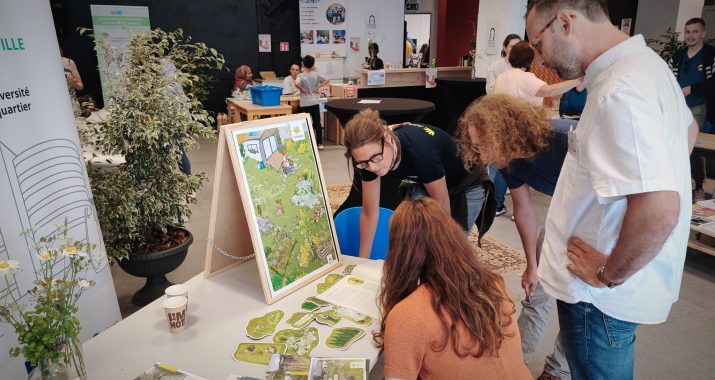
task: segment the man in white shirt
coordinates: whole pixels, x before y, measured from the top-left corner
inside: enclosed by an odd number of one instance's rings
[[[633,377],[633,353],[636,327],[640,324],[656,324],[666,320],[673,302],[678,298],[689,231],[691,193],[688,155],[695,141],[697,129],[678,84],[668,67],[645,43],[642,36],[629,37],[611,24],[605,0],[533,0],[527,12],[527,32],[533,46],[542,56],[546,64],[555,69],[561,78],[572,79],[584,75],[589,95],[578,129],[569,135],[569,148],[546,219],[546,232],[538,274],[545,291],[557,298],[561,333],[573,379],[613,378],[628,379]]]

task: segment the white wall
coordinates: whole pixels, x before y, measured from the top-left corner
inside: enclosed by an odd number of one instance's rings
[[[405,14],[405,19],[407,22],[407,31],[409,37],[417,40],[417,52],[423,43],[430,43],[431,21],[431,14],[427,13],[428,14]]]
[[[520,35],[523,39],[525,31],[525,21],[524,17],[526,10],[527,0],[481,0],[479,3],[479,8],[477,24],[477,32],[476,49],[479,57],[476,61],[474,72],[477,77],[484,77],[490,64],[497,59],[500,59],[501,45],[506,35],[513,33]],[[487,49],[490,27],[495,27],[496,31],[495,39],[496,45],[495,53],[492,55],[487,55]]]
[[[661,34],[665,32],[668,27],[675,27],[680,0],[658,0],[658,5],[656,6],[650,1],[639,1],[635,25],[635,34],[642,34],[647,39],[655,39],[659,38]],[[675,30],[681,33],[682,30]]]
[[[364,57],[368,56],[368,32],[366,21],[370,13],[374,13],[377,19],[378,27],[376,31],[375,40],[379,45],[380,51],[379,56],[385,64],[397,64],[401,65],[404,53],[403,46],[403,37],[404,3],[400,1],[370,0],[349,0],[350,10],[353,14],[350,18],[350,23],[347,33],[348,44],[351,37],[361,37],[360,53],[355,53],[348,49],[344,67],[344,77],[349,78],[354,78],[358,76],[357,71],[361,70],[361,65],[364,61]]]
[[[680,3],[677,16],[676,26],[675,30],[679,31],[683,31],[685,24],[690,18],[697,17],[701,17],[703,12],[704,0],[680,0]]]

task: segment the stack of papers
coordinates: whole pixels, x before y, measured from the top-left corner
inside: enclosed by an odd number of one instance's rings
[[[698,201],[697,203],[692,205],[691,227],[695,227],[699,230],[707,233],[711,233],[715,235],[715,200],[710,200]]]

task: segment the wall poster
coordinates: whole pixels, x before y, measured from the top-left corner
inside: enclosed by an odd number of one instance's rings
[[[118,69],[122,60],[127,59],[121,55],[126,55],[128,51],[127,47],[129,38],[132,33],[138,33],[150,30],[149,9],[145,6],[105,5],[96,5],[92,4],[90,7],[94,32],[97,35],[104,35],[111,46],[117,47],[120,55],[116,57],[108,57],[101,47],[97,47],[97,56],[100,67],[107,67],[107,72],[111,73]],[[108,99],[107,88],[107,75],[103,70],[99,70],[104,99]]]
[[[300,288],[340,265],[341,259],[332,218],[329,213],[329,202],[309,116],[304,113],[225,126],[221,132],[226,142],[220,140],[220,145],[226,144],[230,155],[230,163],[218,156],[222,166],[228,164],[232,166],[235,179],[257,263],[266,301],[269,304]],[[224,196],[218,196],[215,189],[214,200],[222,199],[222,208],[227,208]],[[212,224],[223,225],[223,221],[215,221],[216,215],[212,206]],[[214,233],[210,225],[209,236]]]
[[[346,39],[349,11],[345,1],[338,1],[324,0],[320,1],[312,0],[300,0],[299,9],[301,44],[301,55],[311,54],[315,55],[319,53],[328,54],[333,53],[340,58],[346,56]]]

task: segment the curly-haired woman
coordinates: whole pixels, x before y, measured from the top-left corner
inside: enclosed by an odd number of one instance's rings
[[[533,379],[524,363],[519,342],[519,333],[514,318],[514,304],[507,294],[503,279],[482,265],[474,254],[470,243],[459,226],[435,200],[428,198],[403,201],[392,216],[389,229],[389,249],[383,269],[382,288],[379,298],[382,314],[381,330],[374,334],[375,341],[384,347],[384,373],[387,379],[482,379]]]
[[[523,310],[518,320],[524,356],[527,362],[541,341],[552,310],[556,301],[543,291],[536,273],[543,236],[538,233],[539,226],[535,209],[531,202],[530,188],[547,195],[552,196],[568,149],[568,131],[575,126],[576,121],[559,119],[549,120],[543,107],[533,105],[524,100],[503,94],[482,97],[471,104],[460,117],[458,133],[462,155],[466,166],[479,162],[494,162],[501,172],[510,190],[514,209],[514,218],[527,259],[527,268],[523,274],[521,283],[527,298],[522,302]],[[560,378],[569,378],[569,369],[558,336],[553,353],[547,357],[544,372],[549,375]]]

